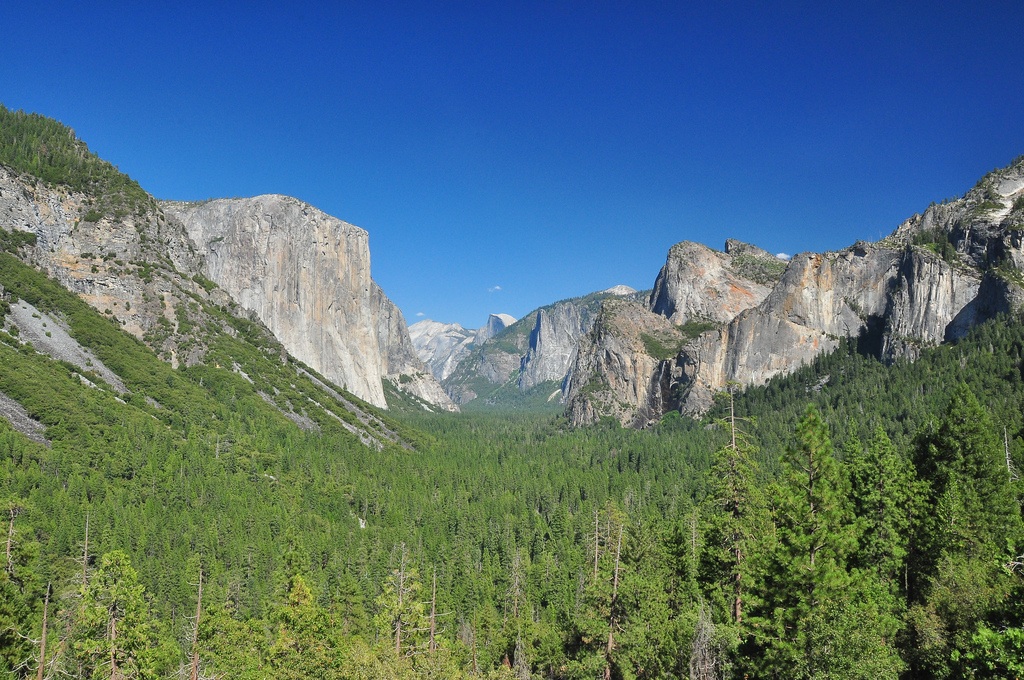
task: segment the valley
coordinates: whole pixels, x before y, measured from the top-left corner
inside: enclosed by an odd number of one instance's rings
[[[0,660],[9,677],[374,678],[667,678],[671,677],[998,678],[1024,674],[1024,526],[1021,515],[1024,457],[1024,156],[986,176],[959,198],[927,207],[880,241],[786,259],[733,239],[720,251],[688,240],[672,247],[648,292],[621,286],[548,304],[518,319],[496,312],[477,330],[433,320],[411,325],[372,278],[367,232],[295,199],[277,195],[183,203],[157,201],[54,120],[0,107],[0,500],[6,547],[0,579]]]

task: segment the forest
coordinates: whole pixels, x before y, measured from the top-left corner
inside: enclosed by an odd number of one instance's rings
[[[80,368],[40,355],[7,332],[0,333],[0,391],[20,401],[46,428],[47,445],[33,442],[0,420],[0,496],[5,526],[5,565],[0,577],[0,649],[11,677],[146,677],[513,677],[517,678],[818,677],[822,678],[1013,677],[1023,672],[1024,642],[1020,459],[1024,388],[1024,322],[1008,316],[987,324],[956,345],[927,348],[919,360],[886,366],[857,352],[856,341],[765,387],[724,395],[718,408],[700,422],[673,414],[646,432],[606,424],[573,431],[550,409],[431,414],[398,408],[385,417],[404,442],[373,451],[325,417],[320,432],[303,432],[257,395],[257,386],[222,368],[230,358],[267,382],[291,380],[266,352],[224,335],[209,365],[175,370],[72,295],[8,254],[0,255],[0,277],[9,305],[22,298],[67,320],[73,335],[126,380],[129,398],[83,383]]]
[[[210,306],[204,359],[174,369],[133,336],[18,257],[33,239],[0,229],[0,316],[25,303],[58,322],[125,384],[121,391],[93,370],[37,352],[10,323],[0,328],[0,391],[44,428],[32,439],[0,417],[0,517],[4,552],[0,580],[0,670],[10,678],[479,678],[483,679],[798,678],[1018,678],[1024,675],[1024,317],[1004,314],[955,343],[922,348],[920,358],[884,366],[852,339],[793,373],[756,388],[727,390],[703,419],[671,413],[646,431],[624,429],[612,421],[572,430],[554,406],[539,398],[456,414],[429,413],[390,390],[388,412],[359,403],[381,435],[379,449],[352,435],[354,398],[329,389],[254,323]],[[140,209],[149,198],[136,184],[94,157],[64,126],[0,108],[0,157],[7,168],[98,195],[94,208],[106,216]]]

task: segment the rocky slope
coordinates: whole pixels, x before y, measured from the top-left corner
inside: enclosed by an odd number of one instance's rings
[[[336,384],[376,406],[386,408],[382,379],[389,378],[426,401],[451,408],[452,404],[414,353],[400,312],[372,280],[367,232],[293,198],[275,194],[243,199],[220,199],[197,203],[163,202],[161,206],[171,220],[180,223],[203,257],[203,273],[270,329],[288,352]]]
[[[651,311],[665,317],[674,324],[682,325],[690,321],[728,322],[740,312],[758,304],[765,298],[785,268],[785,263],[760,248],[734,240],[728,240],[724,252],[719,252],[701,244],[687,241],[674,245],[670,251],[665,265],[659,273],[649,301]]]
[[[199,362],[204,350],[197,326],[207,321],[196,301],[227,307],[235,306],[226,293],[191,277],[199,272],[200,258],[181,226],[168,220],[151,198],[127,215],[95,211],[96,197],[18,174],[0,163],[0,229],[32,233],[36,238],[35,246],[21,249],[24,258],[123,326],[125,330],[145,341],[172,364]]]
[[[714,394],[730,383],[761,384],[837,346],[839,337],[858,337],[863,348],[888,361],[917,357],[921,347],[956,339],[972,326],[999,313],[1019,309],[1024,301],[1021,236],[1024,231],[1024,158],[1007,168],[989,174],[961,199],[932,207],[901,224],[891,236],[875,244],[860,242],[839,252],[798,254],[781,273],[766,252],[729,241],[725,254],[714,254],[693,243],[673,246],[646,309],[606,309],[580,348],[568,388],[567,414],[577,426],[610,415],[626,425],[643,426],[658,420],[668,409],[700,414],[709,407]],[[671,347],[671,333],[665,322],[680,332],[679,346]]]
[[[498,323],[512,318],[505,315],[491,315],[487,325],[478,332],[469,350],[443,382],[446,390],[456,403],[463,404],[478,398],[488,396],[498,389],[506,386],[525,393],[544,383],[552,383],[561,388],[575,357],[579,340],[590,331],[603,300],[618,297],[633,297],[637,292],[625,286],[618,286],[613,289],[557,302],[534,311],[488,337]],[[487,338],[483,341],[477,340],[482,336]]]
[[[377,322],[377,339],[381,354],[384,378],[389,381],[398,389],[410,393],[427,404],[451,411],[458,410],[429,369],[419,358],[408,331],[404,317],[399,309],[384,293],[375,282],[372,287]]]
[[[438,380],[443,381],[451,375],[458,363],[470,350],[474,343],[475,333],[456,323],[445,324],[428,319],[425,319],[409,326],[409,336],[418,355]]]
[[[201,363],[216,333],[238,333],[229,318],[251,318],[271,329],[283,358],[289,353],[369,403],[386,408],[382,379],[390,381],[428,403],[455,408],[413,350],[402,315],[371,279],[367,234],[293,198],[274,196],[196,204],[158,203],[136,183],[90,152],[71,130],[50,119],[0,109],[5,131],[16,130],[19,139],[35,139],[41,147],[35,152],[4,137],[0,146],[0,235],[18,233],[32,235],[16,250],[22,259],[40,269],[147,344],[172,365]],[[46,182],[27,172],[26,167],[50,179]]]

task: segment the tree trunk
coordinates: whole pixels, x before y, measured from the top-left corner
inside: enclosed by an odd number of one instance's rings
[[[48,607],[50,592],[50,584],[48,583],[47,589],[44,601],[44,607],[40,645],[40,652],[37,673],[37,680],[43,680],[44,675],[47,637]]]
[[[198,641],[202,599],[202,571],[200,567],[199,574],[197,604],[192,645],[192,652],[190,680],[199,680],[199,654]]]
[[[429,643],[428,648],[431,653],[436,652],[436,643],[435,639],[436,625],[436,569],[433,574],[432,588],[431,608],[429,626]]]
[[[606,646],[606,657],[605,680],[611,680],[611,675],[612,654],[614,646],[615,609],[617,602],[617,590],[619,579],[619,572],[621,548],[623,532],[623,528],[621,524],[616,551],[613,575],[613,588],[610,606],[608,639]]]

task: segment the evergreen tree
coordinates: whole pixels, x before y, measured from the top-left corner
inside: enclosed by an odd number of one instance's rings
[[[760,586],[759,599],[752,623],[753,641],[761,658],[755,659],[762,677],[822,678],[830,661],[821,628],[831,622],[826,613],[832,602],[838,602],[851,581],[845,562],[855,546],[856,539],[846,477],[834,455],[827,427],[816,409],[809,406],[797,429],[797,446],[789,451],[784,462],[785,478],[778,490],[776,520],[778,527],[778,545],[768,561]]]
[[[389,647],[397,658],[409,657],[425,648],[424,633],[428,630],[424,605],[421,599],[422,586],[416,569],[412,564],[404,542],[397,551],[396,565],[392,570],[380,596],[376,599],[377,611],[375,621],[382,639],[390,640]]]
[[[915,672],[939,678],[956,676],[966,672],[964,650],[971,646],[971,637],[984,629],[984,619],[1008,597],[1015,581],[999,564],[1009,557],[1010,546],[1020,538],[1020,514],[1006,466],[1006,457],[991,419],[967,386],[961,383],[954,389],[942,420],[919,437],[915,463],[926,486],[926,499],[933,512],[925,513],[916,527],[913,558],[915,577],[911,584],[912,607],[908,614],[907,644]]]
[[[938,426],[933,426],[919,438],[915,460],[919,477],[927,483],[926,499],[933,512],[926,514],[918,526],[916,558],[919,573],[925,577],[934,571],[942,553],[977,554],[984,552],[996,557],[1004,556],[1008,541],[1017,538],[1020,532],[1020,512],[1014,496],[1003,448],[994,423],[965,383],[960,383],[953,391],[944,416]]]
[[[138,581],[137,573],[123,551],[113,551],[102,556],[99,568],[82,592],[81,614],[73,634],[73,654],[83,670],[83,677],[92,680],[143,680],[157,677],[156,658],[157,641],[144,596],[144,588]]]
[[[340,670],[336,665],[337,641],[330,627],[326,613],[318,604],[304,577],[300,573],[292,577],[286,600],[277,609],[274,617],[276,625],[274,637],[268,653],[268,665],[272,670],[274,677],[298,680],[313,677],[327,679],[337,677]]]
[[[759,539],[763,538],[769,525],[763,495],[758,486],[753,459],[757,449],[747,434],[743,432],[735,415],[734,394],[729,391],[729,415],[718,424],[725,429],[730,439],[716,451],[709,475],[709,491],[706,506],[707,525],[705,548],[702,556],[701,579],[709,588],[713,601],[722,601],[728,614],[726,620],[738,630],[743,623],[745,600],[750,587],[751,577],[748,561]]]
[[[855,564],[862,569],[873,571],[885,582],[896,588],[905,588],[907,577],[907,558],[913,519],[921,515],[922,485],[918,482],[911,462],[900,455],[884,430],[878,427],[865,447],[861,446],[859,440],[853,439],[847,446],[846,463],[850,473],[855,512],[861,523],[860,543],[856,554]]]

